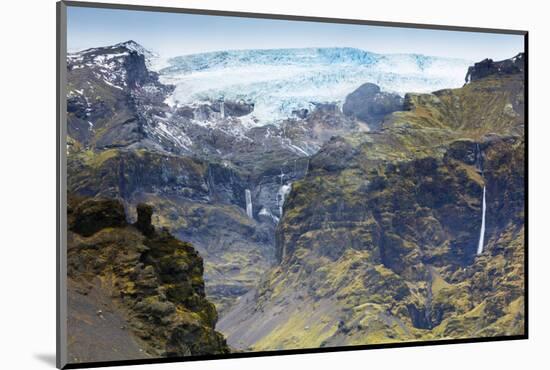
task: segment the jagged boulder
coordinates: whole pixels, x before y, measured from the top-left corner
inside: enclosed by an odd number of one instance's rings
[[[254,103],[248,103],[244,101],[237,101],[225,100],[224,103],[224,114],[228,116],[234,117],[238,117],[246,115],[251,113],[254,109]]]

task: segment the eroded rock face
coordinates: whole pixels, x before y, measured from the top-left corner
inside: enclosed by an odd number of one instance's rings
[[[378,85],[371,83],[365,83],[358,88],[353,92],[347,96],[343,105],[343,113],[348,116],[353,116],[367,123],[373,129],[378,128],[381,121],[387,115],[397,111],[403,110],[403,98],[396,94],[381,91]]]
[[[146,205],[138,206],[138,222],[134,225],[126,223],[121,202],[111,200],[81,199],[72,196],[69,205],[69,217],[73,223],[68,237],[69,345],[69,358],[74,362],[122,360],[137,358],[227,353],[229,350],[222,335],[214,330],[217,319],[215,306],[205,298],[202,259],[191,244],[180,241],[164,230],[155,231],[150,224],[152,208]],[[93,222],[96,226],[92,229],[84,226]],[[101,344],[95,344],[96,339],[101,337]],[[105,321],[112,325],[102,325]],[[91,311],[96,313],[90,318]]]
[[[206,260],[205,278],[208,283],[208,294],[221,310],[231,304],[236,298],[256,285],[263,271],[270,267],[274,260],[274,220],[262,223],[246,217],[245,200],[246,178],[234,168],[217,163],[209,163],[195,158],[172,156],[141,150],[134,151],[128,150],[111,149],[103,152],[88,152],[72,156],[69,161],[69,188],[75,193],[84,196],[122,199],[128,211],[130,220],[137,221],[136,226],[143,231],[149,228],[146,209],[142,210],[143,225],[140,220],[140,203],[146,203],[154,206],[156,211],[150,218],[150,223],[158,227],[166,227],[177,237],[191,242]],[[258,180],[260,191],[254,193],[254,215],[258,214],[261,203],[277,210],[276,197],[281,167],[274,164],[275,168],[266,170],[265,175]],[[282,168],[290,175],[295,167],[293,163]],[[295,166],[302,171],[304,167],[301,162]]]

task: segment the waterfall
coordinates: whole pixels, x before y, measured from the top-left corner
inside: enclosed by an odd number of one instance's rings
[[[485,183],[483,187],[482,204],[482,216],[481,221],[480,234],[478,244],[477,253],[478,255],[483,252],[485,231],[486,215],[486,186]],[[476,164],[481,175],[483,177],[484,173],[483,168],[483,158],[479,143],[476,143]]]
[[[249,218],[253,219],[253,213],[252,206],[251,193],[249,189],[246,189],[245,191],[246,205],[246,212]]]
[[[222,100],[220,104],[220,113],[222,118],[225,118],[225,113],[224,100]]]
[[[283,207],[285,200],[286,196],[290,193],[291,187],[291,183],[283,185],[279,188],[277,195],[277,202],[279,209],[279,214],[280,218],[282,218],[283,212]]]
[[[485,229],[486,209],[486,186],[483,187],[482,209],[482,219],[481,224],[480,235],[478,244],[477,253],[478,255],[482,253],[483,252],[484,242]]]
[[[282,174],[278,175],[280,181],[280,185],[283,186],[284,178],[286,176],[285,173],[284,174],[282,167],[281,169],[281,173]]]

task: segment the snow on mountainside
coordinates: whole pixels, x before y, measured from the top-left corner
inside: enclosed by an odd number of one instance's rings
[[[375,83],[384,90],[404,94],[408,92],[431,92],[439,89],[463,86],[465,72],[472,62],[467,60],[433,57],[414,54],[378,54],[352,48],[305,48],[301,49],[278,49],[223,51],[189,55],[172,58],[167,61],[168,67],[160,69],[161,82],[177,85],[174,94],[166,101],[171,104],[191,104],[200,101],[213,101],[223,99],[250,101],[255,104],[253,115],[259,125],[278,122],[292,115],[292,111],[305,108],[311,109],[311,102],[331,102],[342,103],[344,97],[365,82]]]
[[[110,46],[92,48],[67,55],[69,128],[70,136],[85,146],[104,148],[127,146],[145,147],[161,151],[227,159],[241,153],[276,149],[292,156],[304,157],[313,154],[331,137],[377,128],[376,115],[367,114],[357,107],[363,100],[387,106],[390,93],[425,92],[461,86],[469,61],[409,54],[382,55],[351,48],[319,48],[225,51],[182,56],[165,60],[132,40]],[[341,108],[347,96],[366,83],[376,83],[384,91],[372,94],[371,100],[360,94],[359,103],[348,104],[347,112]]]
[[[134,41],[131,40],[110,46],[93,48],[88,49],[73,53],[68,53],[67,58],[67,65],[69,70],[76,70],[84,68],[93,68],[95,77],[103,80],[106,84],[122,90],[127,86],[127,67],[126,62],[131,54],[143,57],[146,65],[150,69],[152,60],[158,58],[158,56]]]

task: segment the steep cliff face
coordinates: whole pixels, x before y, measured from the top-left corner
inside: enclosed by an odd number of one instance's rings
[[[68,328],[69,360],[74,363],[96,361],[121,360],[152,357],[229,353],[224,337],[214,330],[217,319],[215,306],[205,298],[203,275],[203,261],[191,244],[180,241],[164,230],[156,230],[151,224],[152,208],[146,205],[138,206],[138,218],[135,224],[127,223],[123,206],[120,202],[108,199],[86,199],[70,196],[68,212],[68,307],[69,311]]]
[[[283,217],[277,228],[277,255],[280,265],[272,270],[257,290],[241,298],[235,308],[224,316],[218,326],[233,347],[259,350],[378,343],[413,340],[522,334],[524,321],[523,280],[524,254],[524,129],[523,72],[489,73],[459,89],[438,91],[431,94],[408,94],[405,100],[406,110],[386,117],[379,131],[353,134],[332,139],[311,158],[307,177],[294,183],[285,203]],[[478,256],[484,187],[487,207],[483,252]]]

